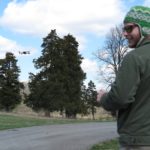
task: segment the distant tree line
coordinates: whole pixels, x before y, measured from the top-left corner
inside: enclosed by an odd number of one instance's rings
[[[52,112],[57,111],[61,114],[65,114],[66,118],[76,118],[77,114],[85,115],[90,114],[95,118],[96,106],[98,106],[97,101],[96,103],[97,93],[96,88],[93,82],[89,80],[88,87],[84,86],[84,82],[86,75],[82,69],[81,65],[83,58],[78,51],[78,43],[75,38],[69,34],[61,38],[57,35],[56,30],[52,30],[44,39],[41,45],[42,49],[40,57],[33,60],[34,65],[38,72],[37,74],[31,73],[29,75],[29,94],[24,96],[24,103],[35,111],[43,110],[48,117]],[[97,51],[95,55],[100,63],[100,75],[101,81],[99,82],[104,82],[109,85],[113,82],[121,63],[124,56],[128,50],[127,44],[125,39],[122,35],[122,25],[111,29],[109,34],[107,34],[105,42],[103,48]],[[23,84],[19,82],[19,76],[20,70],[17,64],[17,60],[13,53],[8,52],[4,59],[0,59],[0,110],[9,111],[13,110],[17,105],[21,103],[22,92],[24,88]]]
[[[39,70],[39,72],[35,74],[31,73],[29,75],[29,86],[30,94],[25,96],[24,103],[31,108],[36,111],[43,110],[48,117],[51,112],[58,111],[65,114],[67,118],[76,118],[76,114],[87,114],[92,113],[93,118],[94,120],[94,114],[96,111],[95,107],[98,106],[96,99],[97,95],[96,88],[93,82],[91,80],[86,88],[83,82],[85,80],[86,76],[81,67],[83,57],[79,54],[78,49],[78,43],[74,37],[69,34],[61,38],[57,35],[56,30],[51,30],[51,32],[43,39],[41,56],[33,61],[35,68]],[[0,59],[0,110],[10,111],[14,109],[21,101],[21,95],[20,91],[25,87],[19,81],[19,76],[20,70],[17,65],[17,61],[15,57],[12,53],[6,53],[6,57],[4,59]]]
[[[35,111],[44,110],[47,115],[50,116],[50,113],[56,111],[60,111],[60,114],[64,112],[67,118],[76,118],[77,113],[84,113],[81,106],[86,104],[85,102],[83,105],[81,97],[82,93],[81,87],[83,86],[83,82],[86,76],[81,67],[82,60],[82,56],[78,53],[78,43],[73,36],[69,34],[61,38],[57,35],[56,30],[52,30],[44,39],[43,37],[43,42],[41,46],[43,48],[41,56],[33,61],[35,68],[41,70],[36,74],[30,73],[29,80],[30,78],[29,84],[30,94],[24,102]]]

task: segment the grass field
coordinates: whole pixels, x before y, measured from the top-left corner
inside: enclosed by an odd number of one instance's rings
[[[115,139],[108,141],[97,144],[93,146],[90,150],[118,150],[118,141]]]
[[[74,119],[68,119],[52,118],[39,118],[20,116],[16,116],[8,114],[0,114],[0,130],[10,129],[15,128],[27,127],[34,126],[45,125],[58,124],[75,123],[76,123],[93,122],[92,120],[88,120]],[[98,120],[93,121],[96,122],[100,121]]]
[[[90,117],[86,119],[79,118],[77,119],[65,119],[59,117],[58,119],[57,117],[51,118],[47,118],[43,116],[39,117],[39,114],[34,112],[31,108],[28,107],[24,104],[22,103],[11,113],[0,112],[0,130],[2,130],[14,128],[28,127],[33,126],[45,125],[56,124],[74,123],[89,122],[93,122],[93,120],[89,119],[92,117]],[[94,122],[99,121],[114,121],[114,118],[113,118],[108,115],[104,116],[103,116],[96,120],[94,120]],[[100,111],[99,113],[101,113]]]

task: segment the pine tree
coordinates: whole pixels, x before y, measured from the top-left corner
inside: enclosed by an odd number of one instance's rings
[[[78,53],[78,44],[73,36],[69,35],[62,38],[58,37],[56,30],[51,30],[47,37],[43,38],[42,49],[42,55],[38,59],[34,59],[33,61],[35,65],[36,69],[40,69],[39,73],[35,75],[30,72],[30,80],[29,87],[31,92],[25,102],[26,104],[35,110],[39,110],[42,109],[46,112],[60,111],[61,112],[66,111],[66,117],[75,117],[79,110],[81,91],[81,85],[85,76],[80,66],[82,58]]]
[[[91,80],[88,84],[87,93],[87,101],[89,108],[89,109],[92,114],[94,120],[95,118],[94,114],[96,113],[96,106],[98,106],[97,99],[97,93],[96,88],[93,82]]]
[[[76,118],[76,114],[80,112],[81,102],[82,104],[81,97],[81,88],[83,84],[83,80],[85,79],[85,75],[86,76],[81,67],[82,59],[83,59],[79,53],[78,50],[78,43],[75,38],[71,35],[68,34],[68,35],[64,37],[64,55],[66,67],[65,76],[66,77],[65,84],[65,91],[67,98],[65,102],[65,109],[66,117],[71,118]]]
[[[19,76],[20,70],[18,66],[17,65],[17,61],[13,53],[6,53],[6,57],[4,59],[0,59],[0,109],[3,110],[10,111],[16,107],[16,105],[20,103],[21,101],[20,89]]]
[[[46,114],[50,114],[49,113],[60,109],[61,105],[61,100],[64,94],[63,83],[63,76],[61,76],[61,74],[63,67],[62,57],[61,40],[57,35],[55,30],[52,30],[48,35],[47,37],[43,38],[43,42],[41,46],[43,48],[42,50],[42,54],[38,59],[34,59],[33,62],[35,65],[36,69],[40,69],[40,72],[35,75],[31,73],[30,74],[30,81],[29,85],[30,91],[31,92],[28,98],[25,102],[28,106],[32,107],[35,110],[44,110]]]
[[[88,98],[87,100],[88,96],[87,89],[85,85],[83,84],[81,88],[82,93],[81,96],[81,103],[80,107],[81,113],[80,111],[81,115],[88,115],[89,114],[88,107],[89,109],[88,102]]]

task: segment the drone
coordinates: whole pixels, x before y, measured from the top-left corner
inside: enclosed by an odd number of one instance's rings
[[[19,51],[19,54],[23,55],[30,54],[30,51]]]

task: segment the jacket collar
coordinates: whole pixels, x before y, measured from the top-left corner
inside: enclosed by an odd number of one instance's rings
[[[141,41],[136,47],[137,48],[147,44],[150,44],[150,38],[143,38]]]

